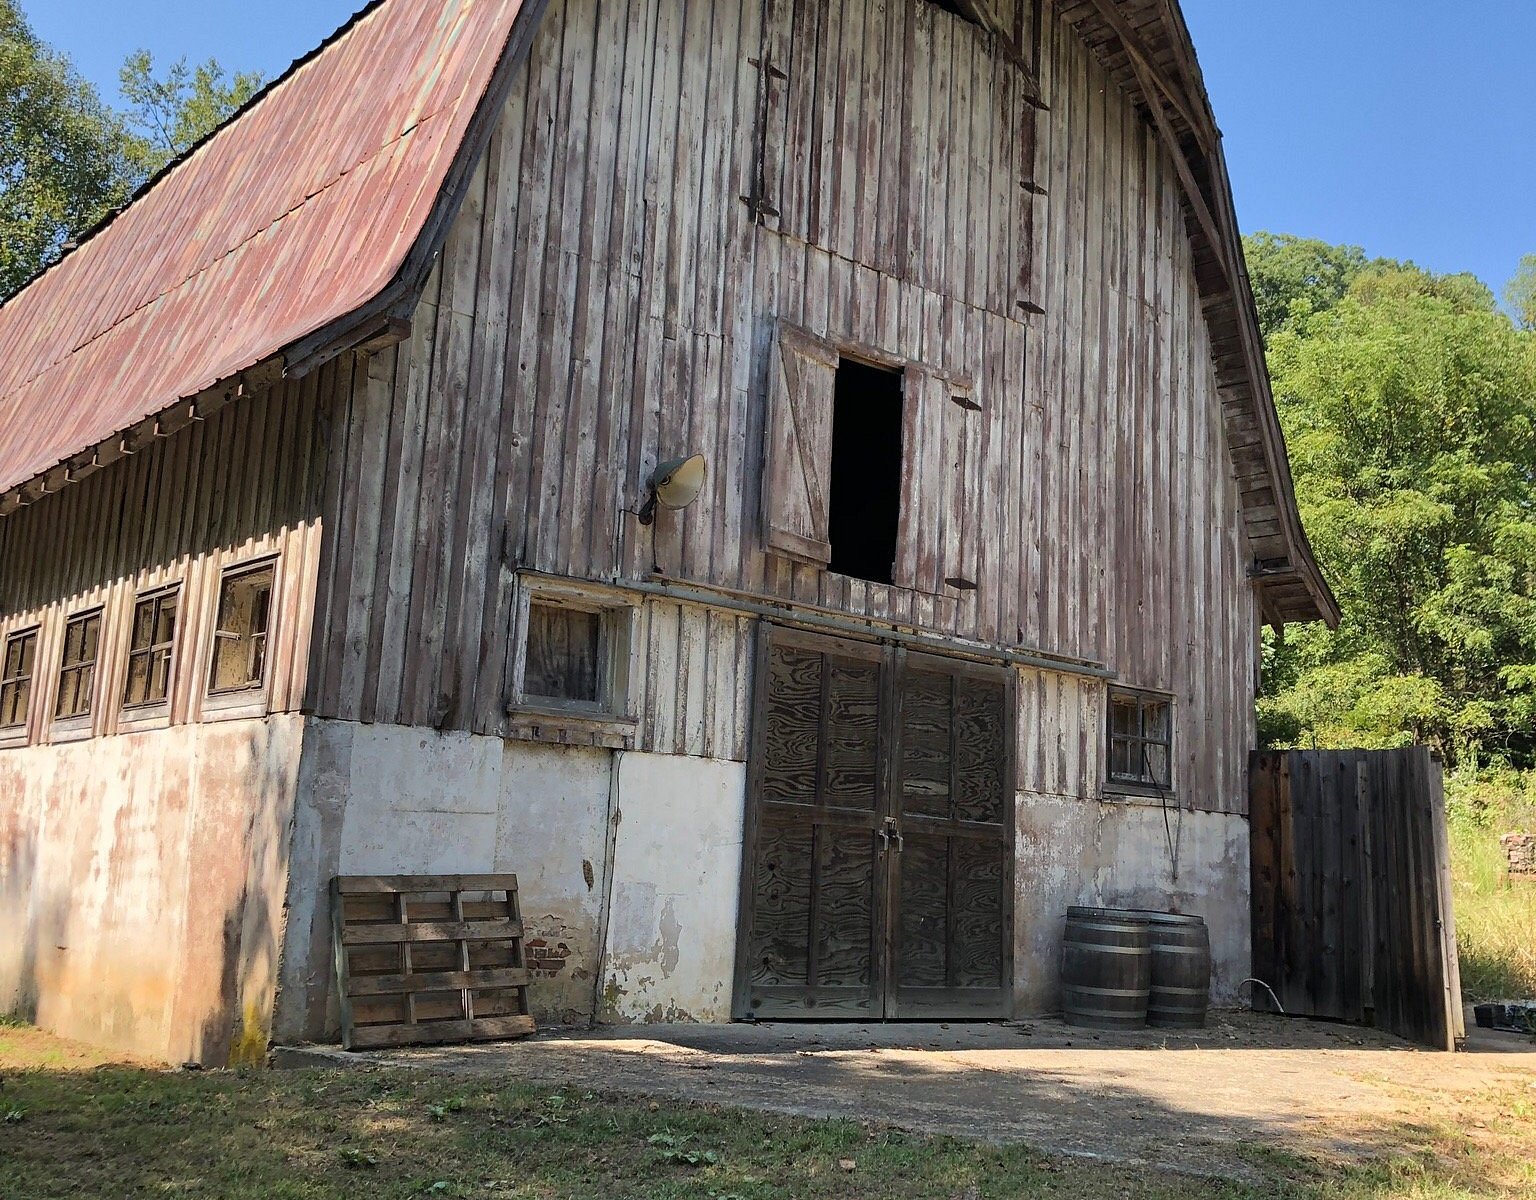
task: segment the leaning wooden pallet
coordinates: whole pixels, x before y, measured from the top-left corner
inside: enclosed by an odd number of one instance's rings
[[[349,1049],[508,1039],[530,1035],[536,1027],[528,1005],[529,972],[526,965],[516,875],[510,874],[424,876],[336,876],[331,883],[334,947],[344,1046]]]

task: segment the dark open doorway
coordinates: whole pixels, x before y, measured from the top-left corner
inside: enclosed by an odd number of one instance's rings
[[[878,583],[892,583],[901,503],[903,374],[843,359],[837,373],[833,429],[829,524],[832,571]]]

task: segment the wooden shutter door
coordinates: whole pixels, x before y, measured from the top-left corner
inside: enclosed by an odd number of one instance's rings
[[[881,1016],[881,970],[875,946],[882,940],[884,877],[878,837],[882,824],[884,722],[887,710],[885,652],[880,646],[799,633],[765,625],[761,629],[744,865],[736,1003],[737,1017]]]
[[[769,384],[763,490],[765,541],[770,552],[823,567],[830,562],[829,506],[833,416],[839,355],[834,345],[796,326],[782,323],[778,326],[776,351]]]
[[[907,403],[904,426],[903,501],[899,524],[895,583],[929,593],[954,595],[973,590],[979,585],[978,543],[986,506],[981,491],[982,428],[984,413],[969,383],[914,366],[906,372]]]

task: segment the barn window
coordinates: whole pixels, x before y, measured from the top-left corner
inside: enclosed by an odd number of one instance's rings
[[[1112,689],[1109,698],[1109,776],[1112,783],[1163,789],[1171,788],[1172,702],[1166,695],[1126,689]]]
[[[834,399],[829,515],[830,569],[846,575],[883,584],[892,584],[901,512],[904,398],[902,373],[842,358],[837,369]]]
[[[523,692],[527,697],[596,706],[601,700],[600,658],[602,647],[602,621],[600,613],[534,602],[529,607]]]
[[[629,651],[634,608],[607,596],[557,588],[554,592],[530,594],[525,620],[519,702],[528,706],[590,714],[624,714],[628,707]]]
[[[172,669],[179,604],[179,585],[142,596],[137,601],[134,610],[124,700],[125,707],[139,707],[163,703],[168,698]]]
[[[246,566],[226,571],[221,582],[209,684],[210,694],[217,694],[258,689],[264,684],[275,564],[268,562],[254,567]]]
[[[71,618],[66,625],[55,711],[56,719],[65,720],[87,716],[92,712],[96,662],[98,654],[102,613],[98,610]]]
[[[3,661],[0,665],[0,728],[13,728],[26,725],[28,715],[37,643],[37,629],[10,634],[5,643]]]

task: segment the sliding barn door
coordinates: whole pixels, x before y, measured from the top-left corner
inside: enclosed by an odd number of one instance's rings
[[[745,848],[736,1005],[738,1017],[783,1018],[998,1017],[1008,1013],[1012,933],[1012,684],[1010,672],[764,625],[760,647]]]

